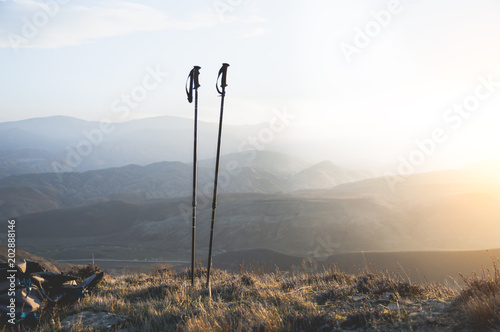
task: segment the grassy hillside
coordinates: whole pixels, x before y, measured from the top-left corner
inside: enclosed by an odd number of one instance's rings
[[[106,276],[92,296],[86,298],[72,307],[47,311],[42,316],[41,322],[35,331],[86,331],[103,329],[125,331],[319,331],[342,330],[393,331],[492,330],[500,327],[500,315],[498,311],[500,294],[500,271],[495,267],[489,275],[464,277],[466,286],[460,289],[454,289],[430,283],[420,285],[412,284],[403,276],[390,273],[366,269],[355,274],[348,274],[333,266],[320,270],[311,270],[311,264],[304,262],[301,271],[281,271],[277,269],[271,273],[263,273],[259,267],[241,268],[237,274],[214,269],[211,294],[204,284],[206,270],[198,270],[195,285],[191,286],[189,269],[177,272],[158,266],[148,274],[131,274],[118,277]],[[91,319],[100,316],[103,320]]]

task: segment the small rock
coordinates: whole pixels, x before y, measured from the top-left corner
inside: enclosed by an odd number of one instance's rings
[[[444,300],[440,299],[429,299],[427,300],[423,300],[424,303],[429,304],[436,304],[443,303],[441,304],[446,304],[448,303]]]
[[[423,312],[413,312],[408,315],[411,317],[415,317],[423,316],[427,315]]]
[[[403,307],[399,304],[395,303],[390,303],[387,307],[388,309],[393,310],[401,310],[402,308]]]
[[[387,300],[392,300],[396,299],[396,297],[394,293],[390,292],[385,292],[384,294],[383,292],[382,299]]]
[[[441,303],[439,304],[437,304],[434,308],[438,310],[445,310],[447,306],[445,305],[447,304]]]
[[[355,295],[357,296],[353,296],[353,300],[356,301],[360,301],[368,297],[366,296],[368,295]]]
[[[400,302],[401,303],[405,305],[410,305],[414,304],[414,302],[408,299],[401,299]]]

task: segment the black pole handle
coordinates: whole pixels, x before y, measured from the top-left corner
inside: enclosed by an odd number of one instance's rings
[[[187,98],[189,103],[192,103],[193,99],[193,89],[196,89],[200,86],[199,81],[199,70],[202,68],[199,66],[194,66],[192,70],[190,72],[186,81],[186,90]],[[188,80],[189,82],[189,89],[188,86]]]
[[[223,63],[223,64],[219,71],[217,79],[216,86],[217,90],[220,95],[224,95],[225,93],[225,88],[227,85],[227,69],[229,66],[229,64],[225,63]],[[220,86],[222,90],[219,89],[219,78],[221,78],[220,85]]]

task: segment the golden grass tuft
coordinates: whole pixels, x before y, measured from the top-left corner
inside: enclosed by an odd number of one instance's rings
[[[500,269],[499,267],[500,259],[492,257],[493,269],[484,269],[481,276],[474,273],[470,276],[465,276],[461,275],[466,286],[455,299],[454,304],[459,310],[462,324],[472,329],[479,330],[494,330],[500,328]]]

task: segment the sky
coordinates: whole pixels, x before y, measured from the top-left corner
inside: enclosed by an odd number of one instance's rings
[[[187,102],[184,87],[188,73],[194,65],[200,65],[200,120],[217,122],[220,102],[215,87],[218,70],[223,62],[229,63],[225,124],[252,124],[269,121],[277,111],[285,109],[297,116],[293,125],[307,138],[313,136],[329,140],[340,139],[340,134],[385,136],[395,148],[380,155],[394,161],[394,167],[424,154],[430,169],[454,167],[481,160],[500,159],[499,141],[500,71],[500,19],[500,2],[493,0],[390,1],[360,0],[265,1],[261,0],[128,1],[120,0],[0,0],[0,118],[0,122],[56,115],[65,115],[87,120],[129,121],[134,119],[166,115],[192,118],[192,106]]]

